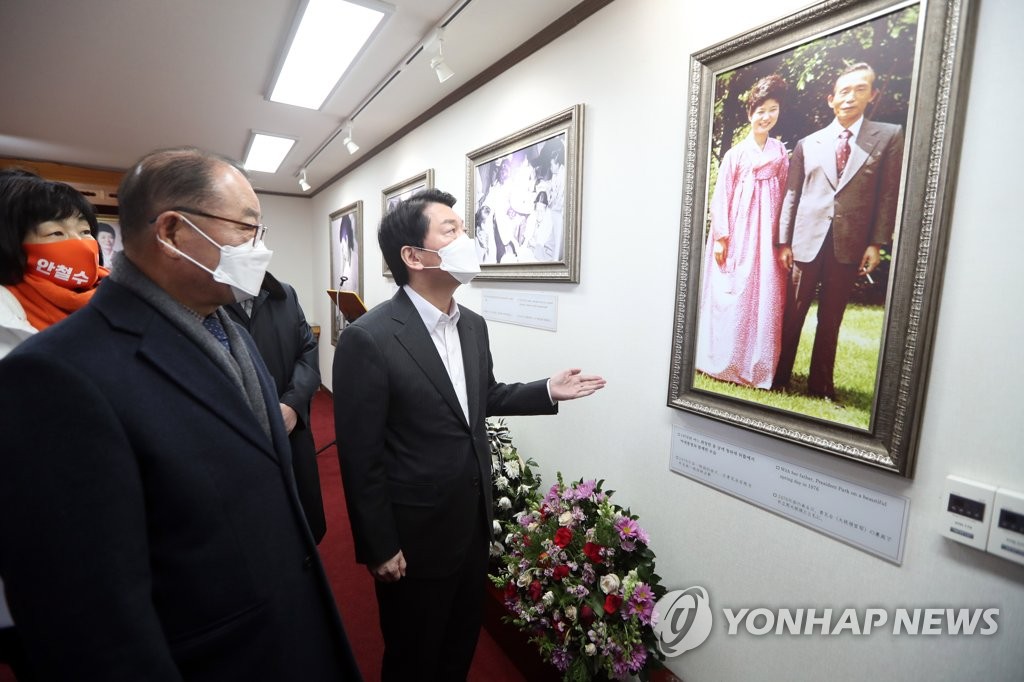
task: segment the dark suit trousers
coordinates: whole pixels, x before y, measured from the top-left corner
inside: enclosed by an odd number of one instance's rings
[[[480,522],[465,559],[452,575],[436,579],[419,579],[406,577],[394,583],[375,582],[381,626],[385,642],[381,682],[403,681],[446,682],[465,680],[472,662],[482,622],[488,555],[488,542],[484,521]]]
[[[298,426],[288,435],[292,451],[292,463],[298,492],[305,516],[316,543],[320,543],[326,532],[326,523],[314,441],[312,433],[309,429]]]
[[[15,627],[0,628],[0,661],[9,664],[18,682],[32,682],[36,678],[29,673],[27,657],[24,646]]]
[[[788,388],[805,318],[817,292],[818,295],[818,314],[808,378],[808,391],[811,395],[833,397],[835,393],[833,375],[840,328],[860,263],[844,264],[836,260],[831,230],[813,262],[794,262],[787,293],[787,298],[783,321],[780,359],[775,374],[773,388]]]

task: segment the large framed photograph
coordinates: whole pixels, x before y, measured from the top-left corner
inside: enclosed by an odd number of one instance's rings
[[[961,81],[971,46],[969,3],[874,0],[830,0],[691,55],[684,190],[668,405],[906,476],[912,475],[943,264],[963,105]]]
[[[580,202],[582,160],[583,104],[579,104],[526,128],[467,154],[466,227],[475,240],[482,269],[479,279],[579,282],[581,217]]]
[[[434,187],[434,172],[432,168],[422,173],[385,188],[382,192],[382,216],[386,215],[401,201],[407,199],[417,192]],[[382,256],[382,272],[384,276],[392,277],[391,271]]]
[[[363,281],[362,270],[363,250],[362,233],[363,211],[362,201],[357,201],[330,214],[329,219],[330,266],[330,281],[327,289],[351,291],[363,298]],[[345,324],[340,309],[336,306],[332,306],[331,342],[335,345]]]

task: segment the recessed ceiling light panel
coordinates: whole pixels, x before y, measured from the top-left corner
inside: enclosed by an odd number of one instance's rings
[[[253,133],[243,164],[246,170],[270,173],[275,173],[296,141],[295,139],[261,133]]]
[[[271,90],[270,100],[311,109],[319,109],[384,19],[394,9],[389,5],[369,0],[350,2],[346,0],[308,0],[277,78]]]

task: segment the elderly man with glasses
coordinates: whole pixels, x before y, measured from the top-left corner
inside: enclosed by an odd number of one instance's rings
[[[84,309],[27,341],[0,363],[0,572],[34,675],[42,680],[284,680],[333,681],[360,678],[296,490],[287,433],[273,382],[251,339],[219,308],[258,292],[271,253],[264,247],[260,203],[240,167],[226,159],[191,147],[151,152],[127,172],[119,190],[124,249],[115,270]]]

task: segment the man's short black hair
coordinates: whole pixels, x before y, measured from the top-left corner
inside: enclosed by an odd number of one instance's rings
[[[419,191],[406,200],[400,202],[382,218],[378,233],[378,242],[383,256],[398,286],[402,286],[408,283],[409,275],[401,256],[401,250],[405,245],[422,248],[429,226],[429,220],[424,211],[428,204],[439,203],[452,208],[456,202],[455,196],[441,190],[432,188]]]

